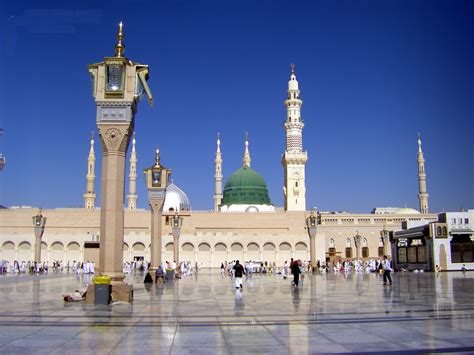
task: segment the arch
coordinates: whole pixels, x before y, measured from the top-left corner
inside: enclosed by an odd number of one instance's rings
[[[76,242],[71,242],[67,245],[67,249],[70,250],[80,250],[80,245]]]
[[[145,245],[144,244],[140,242],[135,242],[137,243],[134,243],[132,247],[133,251],[137,251],[144,252],[145,248]]]
[[[246,261],[258,261],[261,259],[260,248],[258,244],[254,242],[250,242],[247,246],[247,252],[245,256],[246,257]]]
[[[287,242],[283,242],[279,245],[278,258],[278,262],[279,266],[285,265],[285,261],[289,264],[293,256],[292,253],[292,249],[291,245]],[[303,260],[306,259],[305,257]]]
[[[363,237],[362,242],[362,247],[368,247],[368,241],[366,237]]]
[[[10,241],[7,241],[2,244],[2,248],[0,251],[0,260],[7,260],[11,262],[13,262],[15,258],[15,245],[14,243]]]
[[[167,252],[171,252],[169,251],[173,252],[174,250],[174,243],[172,242],[168,243],[165,246],[165,251]]]
[[[80,247],[79,243],[75,242],[69,242],[71,243],[67,244],[67,258],[65,258],[71,262],[77,261],[81,261],[81,254]]]
[[[20,243],[18,247],[18,250],[31,250],[31,244],[28,242],[26,241],[24,241]]]
[[[64,247],[62,243],[57,241],[55,242],[51,245],[51,250],[60,251],[58,250],[63,251],[64,249]]]
[[[279,250],[282,251],[291,251],[291,246],[288,242],[284,242],[279,245]]]
[[[47,244],[46,242],[42,241],[41,244],[41,250],[46,250],[48,249]]]
[[[190,242],[186,242],[181,245],[181,249],[179,257],[180,261],[190,262],[194,264],[195,260],[195,246]]]
[[[239,251],[237,252],[243,251],[243,245],[237,242],[236,242],[232,244],[231,245],[231,251]]]
[[[211,248],[209,244],[204,242],[199,244],[198,249],[200,251],[206,252],[211,250]]]
[[[140,242],[135,242],[132,246],[132,261],[135,260],[144,260],[145,258],[145,247],[144,243]]]
[[[307,243],[302,242],[298,242],[295,246],[295,250],[298,251],[307,251],[308,249],[307,245],[305,244]]]
[[[17,258],[19,262],[24,261],[29,261],[33,259],[32,251],[32,247],[30,243],[26,241],[22,241],[18,246]],[[42,253],[45,254],[47,253]]]
[[[335,248],[335,242],[334,238],[329,238],[328,244],[329,248]]]
[[[60,242],[57,241],[52,243],[50,249],[50,253],[49,258],[50,256],[50,261],[63,261],[64,257],[64,245]]]
[[[211,247],[208,243],[204,242],[203,242],[198,245],[198,249],[197,260],[196,260],[202,268],[208,268],[211,266],[212,258],[211,251]],[[215,263],[217,262],[216,260]]]
[[[10,241],[7,241],[2,244],[2,250],[15,250],[15,245],[14,243]]]
[[[185,252],[194,252],[194,245],[191,243],[188,242],[184,243],[181,247],[182,251]]]
[[[268,242],[263,245],[263,250],[266,251],[275,251],[276,248],[274,244],[270,242]]]
[[[351,238],[346,238],[345,242],[345,246],[346,248],[350,248],[352,246],[352,242]]]
[[[125,241],[123,244],[123,250],[124,252],[129,250],[129,246]]]
[[[220,242],[216,244],[214,248],[216,252],[225,252],[227,251],[227,247],[225,243]]]
[[[253,242],[252,242],[247,245],[247,251],[259,251],[259,247],[257,243]]]

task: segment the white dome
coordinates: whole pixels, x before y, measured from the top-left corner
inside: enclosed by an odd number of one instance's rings
[[[186,194],[179,188],[173,183],[172,183],[167,187],[163,209],[164,213],[170,212],[191,211],[191,205],[189,200]]]
[[[395,211],[394,214],[400,214],[404,215],[413,214],[420,214],[420,212],[419,211],[412,208],[408,208],[404,207],[406,208],[401,208]]]

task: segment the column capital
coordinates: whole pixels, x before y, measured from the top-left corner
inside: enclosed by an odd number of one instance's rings
[[[99,133],[103,152],[103,155],[116,154],[123,155],[125,156],[128,145],[130,138],[132,132],[133,134],[133,127],[130,123],[118,124],[112,124],[108,123],[106,124],[98,124],[99,129]]]

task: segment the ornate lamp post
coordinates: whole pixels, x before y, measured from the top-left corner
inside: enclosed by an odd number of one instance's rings
[[[175,215],[170,218],[170,222],[172,227],[172,231],[174,244],[174,260],[179,268],[179,240],[182,224],[183,222],[183,218],[178,215],[178,212],[176,212]]]
[[[356,249],[356,255],[357,261],[359,258],[359,249],[361,244],[362,236],[359,235],[357,230],[355,237],[354,235],[354,242]]]
[[[97,107],[97,123],[102,145],[101,207],[100,244],[100,257],[99,270],[101,274],[111,276],[112,284],[119,283],[124,279],[123,268],[124,204],[125,162],[126,153],[134,128],[134,118],[138,103],[145,93],[152,104],[152,96],[147,84],[148,74],[148,66],[136,63],[124,57],[125,46],[122,41],[124,36],[121,21],[118,34],[118,42],[115,47],[115,57],[105,57],[103,62],[88,65],[92,81],[92,91]]]
[[[306,225],[309,237],[310,237],[310,261],[312,269],[314,270],[316,266],[316,246],[315,239],[317,231],[318,218],[318,214],[317,210],[312,210],[310,216],[306,218]]]
[[[160,153],[158,149],[156,149],[155,164],[151,167],[144,170],[149,201],[151,212],[151,269],[154,270],[159,267],[162,263],[162,211],[165,198],[166,190],[170,178],[171,170],[160,165]]]
[[[380,239],[383,245],[384,253],[384,255],[388,255],[389,254],[387,249],[389,248],[390,244],[389,235],[390,237],[390,233],[385,227],[385,223],[382,231],[380,231],[381,238]]]
[[[35,237],[35,262],[40,264],[41,260],[41,239],[44,233],[44,230],[47,218],[42,215],[41,210],[38,210],[38,214],[32,217]]]

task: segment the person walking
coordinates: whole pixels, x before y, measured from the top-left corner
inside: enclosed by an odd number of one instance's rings
[[[244,267],[239,263],[239,260],[237,260],[233,268],[234,272],[235,282],[235,287],[236,289],[240,288],[242,289],[243,288],[242,281],[243,274],[246,274],[245,271]]]
[[[296,287],[298,287],[299,281],[299,276],[301,272],[299,263],[297,262],[299,261],[294,261],[290,264],[290,268],[293,275],[293,285]]]
[[[389,285],[392,285],[392,281],[390,273],[391,273],[392,269],[390,259],[389,261],[386,255],[385,256],[384,254],[382,263],[383,271],[383,285],[387,285],[387,281],[388,279]]]

